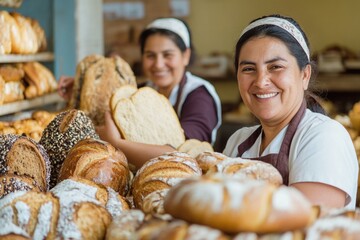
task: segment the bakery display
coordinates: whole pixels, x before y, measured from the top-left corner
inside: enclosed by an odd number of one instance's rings
[[[107,187],[110,187],[124,196],[128,193],[130,176],[127,159],[121,150],[115,148],[110,144],[101,140],[92,138],[88,138],[81,140],[75,145],[71,149],[65,159],[61,167],[58,179],[58,182],[73,176],[77,176],[94,181]]]
[[[89,55],[78,63],[74,83],[74,89],[69,104],[70,108],[78,109],[84,111],[92,120],[95,125],[102,125],[104,122],[104,114],[106,111],[110,111],[110,99],[115,90],[122,85],[129,85],[136,86],[136,82],[134,74],[127,62],[126,62],[121,58],[117,56],[109,58],[98,55]]]
[[[185,135],[174,109],[168,99],[150,87],[142,87],[128,98],[121,98],[117,103],[115,109],[112,113],[113,118],[123,138],[131,141],[152,144],[163,145],[168,144],[176,148],[185,142]]]
[[[45,149],[49,156],[51,164],[51,169],[50,188],[52,188],[57,182],[59,172],[61,168],[62,164],[71,148],[77,143],[81,140],[89,137],[99,139],[94,126],[90,118],[83,112],[79,110],[74,109],[60,112],[47,126],[44,130],[41,138],[39,142]]]

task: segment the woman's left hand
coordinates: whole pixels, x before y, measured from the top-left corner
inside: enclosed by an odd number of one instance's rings
[[[96,129],[96,131],[101,139],[104,141],[108,142],[114,146],[116,146],[116,143],[122,138],[118,129],[113,120],[110,112],[105,112],[104,119],[105,117],[105,124],[101,126],[97,126]]]

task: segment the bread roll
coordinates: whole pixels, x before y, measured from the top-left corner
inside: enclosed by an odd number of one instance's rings
[[[153,192],[157,190],[168,189],[172,187],[184,179],[194,176],[201,176],[201,170],[198,165],[196,161],[187,154],[178,152],[173,152],[171,153],[167,153],[158,157],[152,159],[146,162],[137,172],[134,178],[132,185],[132,194],[134,198],[134,202],[136,207],[142,209],[143,199],[148,195]]]
[[[112,113],[114,121],[122,135],[125,139],[136,142],[163,145],[168,144],[176,148],[185,142],[185,135],[174,109],[168,99],[150,87],[141,88],[129,98],[121,99],[117,104],[114,112]]]
[[[290,231],[307,227],[313,218],[311,204],[300,192],[294,188],[283,186],[278,186],[263,181],[251,180],[243,181],[222,175],[204,175],[201,177],[196,177],[183,180],[175,186],[171,188],[165,198],[164,205],[165,211],[174,217],[187,221],[216,228],[228,233],[236,233],[244,231],[259,233],[266,233]]]
[[[47,42],[45,32],[43,28],[41,26],[37,20],[30,18],[32,19],[29,19],[32,29],[33,27],[34,34],[35,32],[38,47],[37,52],[41,52],[46,50],[47,48]]]
[[[21,81],[16,81],[14,82],[5,82],[4,89],[4,103],[14,102],[16,101],[23,100],[24,98],[24,92],[25,88]]]
[[[44,94],[55,91],[57,88],[57,83],[55,78],[51,71],[46,67],[40,63],[38,62],[28,62],[23,65],[23,67],[25,74],[25,79],[29,86],[36,86],[37,96],[45,95]]]
[[[94,126],[90,118],[86,116],[84,112],[77,110],[73,109],[59,113],[47,126],[44,130],[41,138],[39,142],[45,148],[48,153],[50,159],[51,165],[51,171],[50,188],[54,186],[57,182],[58,177],[61,166],[71,148],[79,141],[83,139],[91,137],[92,138],[99,139]]]
[[[196,158],[196,162],[197,161],[204,174],[211,168],[215,165],[228,158],[224,155],[218,152],[202,152],[204,153],[200,153]]]
[[[31,191],[29,192],[20,192],[8,194],[4,198],[0,199],[0,218],[1,222],[6,224],[0,226],[0,238],[5,237],[9,237],[13,234],[17,234],[23,237],[30,237],[33,239],[55,239],[56,235],[56,228],[59,216],[59,200],[50,193],[36,192]]]
[[[11,16],[5,11],[0,11],[0,33],[1,31],[0,38],[0,55],[7,54],[11,53],[11,49],[12,45],[11,40],[11,26],[7,19]]]
[[[25,74],[23,69],[17,65],[11,64],[5,64],[0,66],[0,74],[4,80],[5,82],[18,81],[22,80],[24,78]]]
[[[16,22],[15,26],[17,26],[17,32],[19,33],[15,33],[12,38],[12,53],[21,54],[32,54],[37,52],[39,47],[36,35],[31,25],[31,23],[30,18],[24,16],[19,13],[15,12],[11,12],[10,14]],[[16,35],[19,34],[18,36]]]
[[[282,185],[283,181],[282,177],[279,171],[273,166],[271,164],[260,161],[254,160],[250,160],[239,158],[231,158],[229,157],[214,165],[208,170],[206,174],[222,173],[228,175],[235,177],[239,179],[245,179],[263,180],[272,183],[276,185]]]
[[[126,157],[121,150],[114,148],[111,144],[98,139],[88,138],[79,141],[69,152],[62,165],[59,175],[58,182],[73,176],[77,176],[91,180],[99,184],[112,188],[116,191],[125,196],[128,191],[129,187],[130,174]]]
[[[10,134],[5,135],[0,135],[0,174],[13,173],[19,175],[26,175],[31,177],[35,180],[37,185],[43,190],[47,190],[49,186],[50,176],[50,163],[48,154],[42,146],[30,138],[25,136],[21,136]]]
[[[5,98],[5,82],[1,76],[0,74],[0,104],[1,106],[4,102]]]
[[[8,174],[2,174],[0,177],[0,198],[1,198],[10,193],[20,191],[43,191],[38,185],[34,179],[26,175],[18,175],[10,173],[6,173]]]

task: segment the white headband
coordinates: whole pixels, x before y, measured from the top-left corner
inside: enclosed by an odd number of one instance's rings
[[[171,31],[177,34],[182,39],[185,44],[185,45],[188,49],[190,46],[190,37],[187,28],[183,22],[177,19],[173,18],[162,18],[154,21],[149,24],[146,28],[147,29],[153,28],[158,29],[163,29]]]
[[[307,56],[309,61],[310,61],[310,52],[308,47],[302,34],[298,28],[290,22],[287,20],[281,18],[273,17],[267,17],[258,20],[249,24],[242,32],[240,36],[240,37],[245,33],[250,30],[258,26],[263,25],[274,25],[279,27],[285,30],[293,36],[297,41],[303,49]]]

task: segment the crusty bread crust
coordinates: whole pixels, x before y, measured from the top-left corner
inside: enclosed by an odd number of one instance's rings
[[[177,151],[188,153],[191,157],[195,158],[200,154],[204,152],[214,152],[214,150],[210,143],[209,143],[205,141],[201,141],[196,139],[187,139],[186,141],[177,148]]]
[[[134,87],[136,86],[126,84],[126,85],[121,86],[115,90],[110,99],[110,107],[112,112],[114,112],[117,104],[121,99],[125,98],[129,98],[137,91],[137,87]]]
[[[216,228],[228,233],[248,232],[263,233],[292,231],[293,230],[304,228],[310,224],[313,219],[311,203],[298,190],[294,188],[283,186],[278,186],[263,181],[251,180],[243,181],[222,175],[204,175],[201,177],[185,179],[170,189],[164,200],[164,208],[166,212],[177,218],[191,222]]]
[[[129,98],[120,99],[117,104],[113,113],[113,117],[116,124],[123,137],[128,140],[142,143],[163,145],[168,144],[176,148],[185,142],[185,135],[175,111],[167,98],[150,87],[141,88]]]

